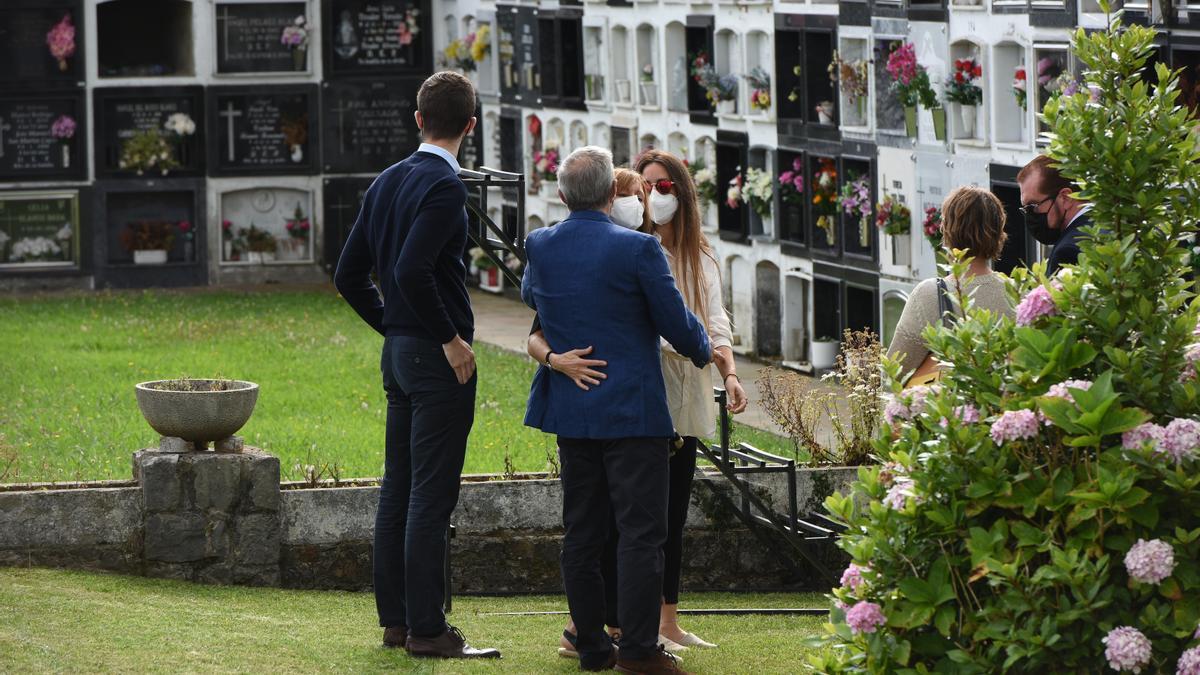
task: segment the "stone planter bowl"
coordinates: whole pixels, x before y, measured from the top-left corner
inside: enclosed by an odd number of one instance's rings
[[[164,437],[177,437],[197,444],[198,449],[210,442],[226,439],[242,428],[251,416],[257,400],[259,385],[247,381],[225,380],[186,379],[144,382],[136,385],[136,396],[140,410],[152,428]]]

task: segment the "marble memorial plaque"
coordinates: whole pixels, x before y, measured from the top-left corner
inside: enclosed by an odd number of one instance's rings
[[[322,86],[323,161],[324,171],[332,173],[376,173],[403,159],[416,150],[420,142],[414,116],[417,92],[422,81],[419,77],[370,81],[326,81]]]
[[[31,94],[22,97],[0,96],[0,180],[19,181],[41,180],[55,178],[83,180],[87,178],[86,162],[86,112],[82,93],[46,94]]]
[[[304,174],[317,172],[316,104],[317,89],[311,85],[273,87],[241,87],[211,88],[209,94],[209,117],[212,123],[209,151],[213,175],[266,174]]]
[[[432,69],[431,3],[427,0],[325,0],[323,33],[325,48],[325,69],[331,75],[424,73]]]
[[[285,29],[307,31],[307,27],[297,26],[296,19],[306,17],[306,2],[278,3],[218,3],[215,7],[216,36],[216,72],[222,74],[285,72],[303,72],[308,70],[308,45],[293,47],[283,43],[282,37]]]

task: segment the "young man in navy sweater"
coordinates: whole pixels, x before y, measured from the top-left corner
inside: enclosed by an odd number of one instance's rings
[[[477,378],[472,347],[473,319],[462,260],[467,238],[466,187],[459,178],[456,157],[463,138],[474,130],[475,92],[471,81],[455,72],[438,72],[426,80],[418,91],[416,121],[424,141],[413,155],[383,171],[366,192],[361,210],[340,257],[334,278],[337,289],[363,320],[385,337],[380,363],[387,400],[385,469],[374,532],[374,589],[385,646],[406,647],[411,655],[456,658],[499,658],[497,649],[471,649],[458,629],[448,625],[443,611],[446,536],[451,514],[456,506],[468,435],[473,422]],[[376,273],[378,287],[369,276]]]

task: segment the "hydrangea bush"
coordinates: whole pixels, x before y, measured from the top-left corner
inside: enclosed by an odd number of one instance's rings
[[[1049,101],[1043,115],[1050,131],[1048,151],[1092,205],[1092,240],[1083,242],[1079,265],[1047,279],[1042,265],[1014,272],[1009,291],[1018,307],[1016,321],[976,307],[960,287],[950,291],[962,317],[953,328],[929,327],[925,336],[937,358],[951,366],[937,387],[901,390],[899,364],[885,365],[895,399],[884,411],[891,424],[874,439],[881,465],[861,468],[851,494],[830,496],[826,509],[848,528],[839,543],[854,562],[833,594],[835,606],[810,666],[821,672],[988,673],[1200,673],[1200,382],[1197,375],[1200,305],[1189,290],[1187,246],[1200,218],[1200,157],[1174,75],[1160,64],[1155,72],[1143,72],[1153,44],[1153,29],[1113,23],[1107,31],[1074,35],[1074,51],[1086,68],[1087,89]],[[961,275],[966,265],[957,251],[950,269]]]

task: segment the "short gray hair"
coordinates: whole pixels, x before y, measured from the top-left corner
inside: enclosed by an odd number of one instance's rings
[[[594,210],[603,210],[608,207],[613,192],[614,172],[612,153],[607,149],[596,146],[584,146],[574,151],[563,160],[558,169],[557,174],[559,189],[562,193],[564,202],[571,211]]]

